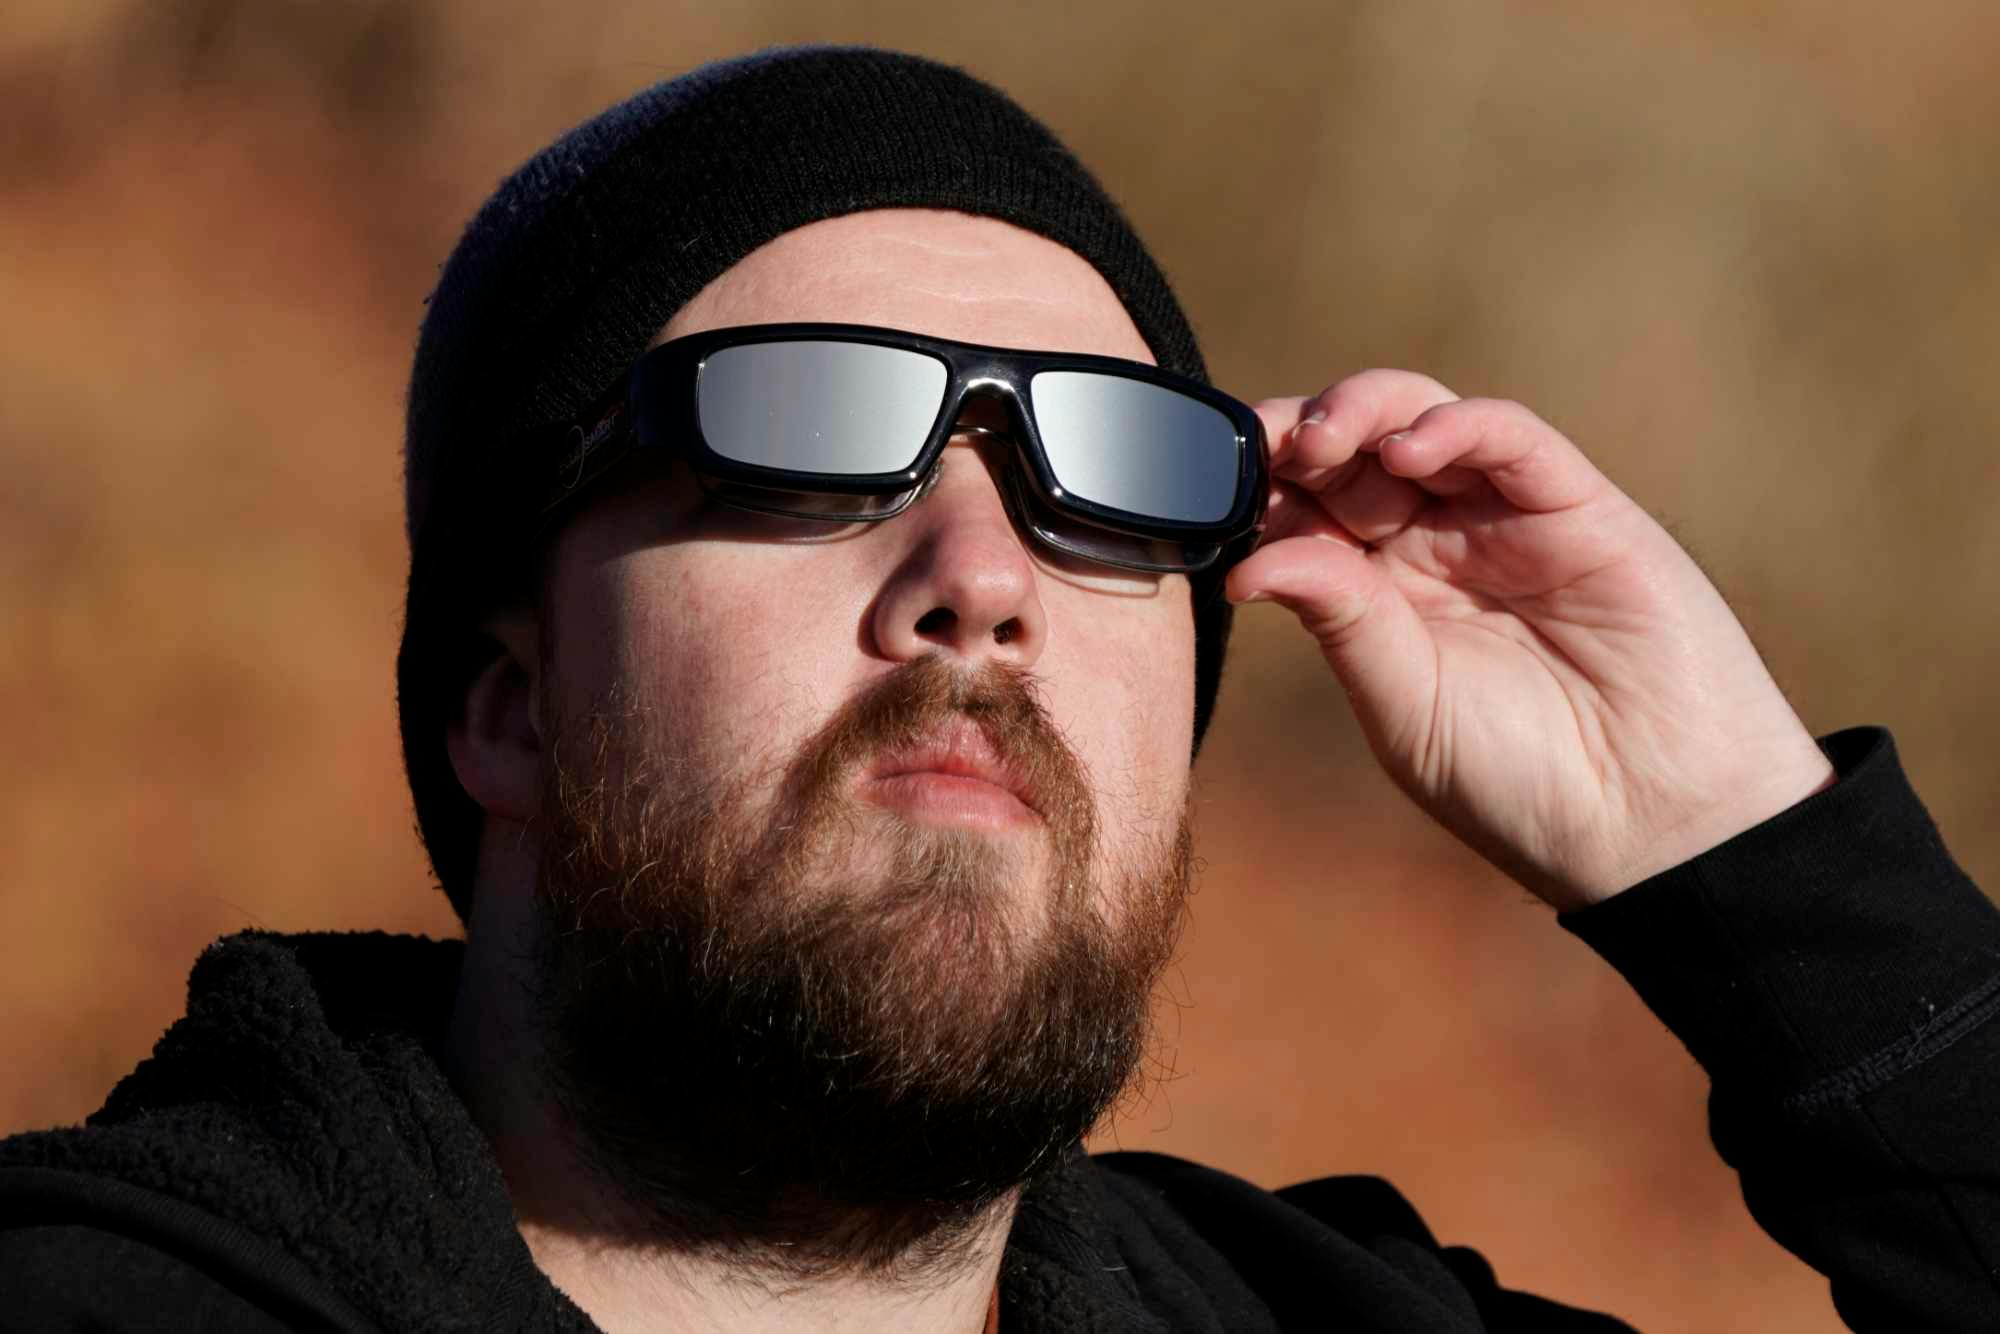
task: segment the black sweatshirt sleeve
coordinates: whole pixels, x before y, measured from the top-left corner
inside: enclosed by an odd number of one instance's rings
[[[1838,733],[1820,742],[1841,777],[1835,785],[1723,845],[1561,922],[1615,966],[1711,1075],[1710,1129],[1720,1155],[1738,1171],[1753,1216],[1773,1237],[1830,1278],[1835,1307],[1856,1331],[2000,1331],[2000,1023],[2000,915],[1953,861],[1903,774],[1887,732],[1866,727]]]

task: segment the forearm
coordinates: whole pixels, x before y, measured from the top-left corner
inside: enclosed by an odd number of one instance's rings
[[[1712,1128],[1719,1151],[1739,1171],[1751,1210],[1772,1235],[1829,1276],[1842,1314],[1859,1329],[2000,1328],[2000,1133],[2000,1024],[2000,916],[1953,862],[1900,770],[1886,733],[1857,729],[1824,742],[1841,781],[1738,837],[1601,904],[1560,919],[1621,971],[1713,1076]]]

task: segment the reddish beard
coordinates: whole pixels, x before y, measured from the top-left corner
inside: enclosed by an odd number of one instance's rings
[[[756,802],[747,790],[696,789],[632,746],[647,720],[614,710],[555,725],[538,901],[544,924],[543,993],[551,1085],[590,1162],[628,1205],[629,1232],[680,1251],[721,1254],[795,1276],[944,1265],[995,1201],[1056,1163],[1131,1083],[1144,1053],[1151,990],[1176,943],[1192,866],[1186,812],[1138,861],[1094,878],[1095,805],[1084,769],[1036,700],[1025,674],[996,664],[968,676],[934,654],[895,671],[840,708],[787,765],[774,801]],[[852,783],[869,759],[965,718],[977,724],[1045,826],[1038,878],[1024,871],[1020,849],[981,835],[919,826],[855,801]]]

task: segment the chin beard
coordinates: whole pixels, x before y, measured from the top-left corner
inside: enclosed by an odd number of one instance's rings
[[[1085,771],[1035,699],[1025,673],[995,665],[968,677],[934,654],[900,669],[845,705],[787,765],[774,802],[741,790],[692,789],[647,755],[627,753],[648,719],[613,710],[557,727],[542,829],[540,1002],[551,1091],[588,1164],[621,1201],[620,1239],[725,1259],[787,1277],[948,1270],[999,1200],[1056,1165],[1131,1083],[1146,1049],[1151,992],[1177,941],[1193,866],[1186,810],[1140,861],[1094,879],[1095,808]],[[879,752],[969,716],[1024,782],[1047,836],[1025,841],[926,828],[857,803],[849,790],[860,765]]]

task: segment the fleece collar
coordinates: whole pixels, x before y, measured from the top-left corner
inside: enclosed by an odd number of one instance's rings
[[[497,1161],[436,1061],[462,958],[463,943],[377,933],[283,935],[250,931],[219,940],[201,954],[190,977],[188,1011],[84,1126],[0,1141],[0,1164],[86,1174],[169,1197],[274,1243],[383,1330],[594,1330],[594,1324],[537,1269],[517,1229]],[[1106,1236],[1100,1187],[1080,1149],[1023,1199],[1001,1274],[1001,1329],[1130,1330],[1154,1327]]]

